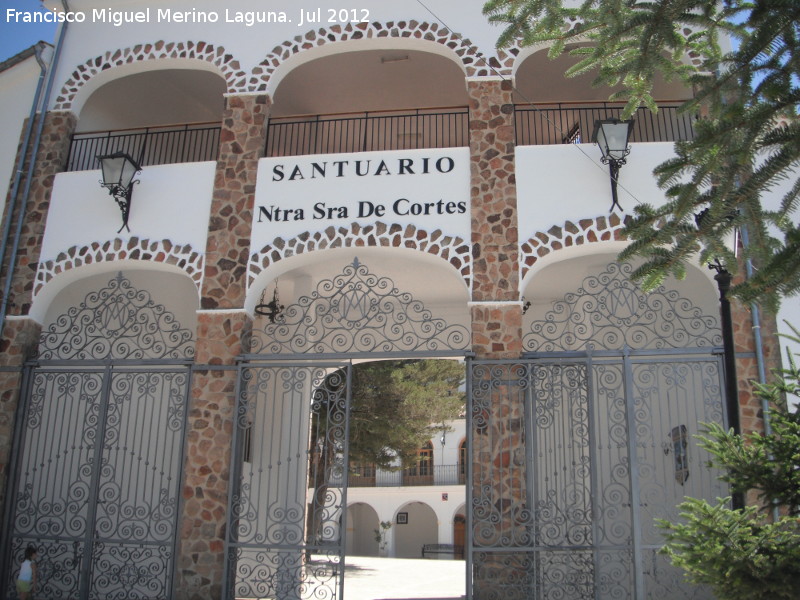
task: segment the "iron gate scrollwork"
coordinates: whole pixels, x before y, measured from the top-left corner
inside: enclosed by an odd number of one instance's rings
[[[240,389],[237,395],[235,453],[231,479],[236,483],[231,496],[226,555],[227,567],[225,587],[229,596],[288,599],[312,597],[322,599],[339,597],[344,565],[342,561],[346,499],[347,432],[349,399],[350,365],[345,363],[284,364],[252,364],[241,367]]]
[[[338,276],[319,282],[313,292],[287,307],[277,319],[252,335],[250,352],[257,355],[336,355],[341,356],[368,353],[428,353],[440,351],[452,355],[454,350],[462,353],[469,348],[470,332],[464,325],[446,323],[444,319],[435,317],[423,304],[409,293],[400,291],[390,278],[371,273],[368,268],[356,258]]]
[[[264,318],[262,330],[254,328],[249,346],[251,354],[242,357],[237,393],[230,487],[230,513],[226,534],[225,599],[254,597],[284,600],[307,598],[331,600],[344,597],[344,557],[347,508],[347,481],[351,361],[355,357],[371,359],[401,355],[406,358],[463,355],[470,345],[469,329],[437,317],[412,295],[398,290],[391,278],[371,273],[357,258],[337,276],[320,281],[310,295],[300,297],[271,322]]]
[[[657,552],[663,543],[655,519],[677,519],[677,505],[686,496],[711,499],[726,495],[726,489],[706,467],[709,456],[694,440],[702,422],[723,422],[721,363],[715,348],[720,339],[716,318],[705,314],[679,295],[662,290],[647,296],[630,283],[626,266],[612,264],[600,275],[587,277],[577,293],[568,294],[532,324],[524,342],[531,353],[516,361],[470,361],[470,443],[475,457],[472,479],[472,554],[475,599],[515,599],[710,598],[709,590],[684,584],[682,574]]]
[[[16,431],[14,468],[16,475],[9,492],[10,511],[4,537],[9,552],[2,566],[5,595],[13,597],[13,578],[28,544],[38,547],[38,598],[166,598],[172,594],[185,422],[190,379],[189,363],[193,353],[192,332],[181,327],[172,314],[120,274],[103,288],[87,295],[81,304],[68,310],[41,334],[38,359],[26,372],[22,426]]]

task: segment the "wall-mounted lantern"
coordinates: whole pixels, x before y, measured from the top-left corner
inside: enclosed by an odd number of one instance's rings
[[[277,284],[276,282],[272,301],[268,303],[264,303],[266,288],[263,291],[259,302],[254,309],[256,314],[263,316],[268,316],[270,323],[275,323],[285,307],[279,303]]]
[[[124,229],[130,230],[128,224],[131,204],[133,184],[139,182],[132,180],[136,173],[141,171],[141,166],[126,153],[120,151],[113,154],[98,156],[97,160],[101,163],[102,178],[101,185],[107,188],[122,212],[122,225],[117,233],[119,233]]]
[[[600,147],[602,155],[601,162],[609,165],[612,195],[612,204],[610,212],[612,212],[616,206],[622,209],[618,202],[617,187],[618,174],[622,165],[626,164],[626,157],[630,153],[629,140],[634,122],[633,120],[622,121],[615,118],[596,121],[593,134],[593,140]]]

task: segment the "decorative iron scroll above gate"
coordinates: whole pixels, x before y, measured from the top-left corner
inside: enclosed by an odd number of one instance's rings
[[[40,335],[39,359],[84,360],[125,359],[182,359],[194,357],[193,332],[180,326],[175,316],[162,305],[156,304],[147,291],[134,288],[129,280],[120,273],[102,289],[89,293],[82,302],[57,318],[53,324]]]
[[[563,299],[555,302],[543,319],[534,321],[523,339],[523,346],[526,350],[540,352],[575,351],[583,350],[589,342],[597,349],[615,350],[627,347],[638,349],[654,349],[722,346],[721,335],[717,317],[705,314],[688,299],[681,297],[675,290],[666,290],[663,286],[647,295],[630,281],[632,267],[626,263],[610,263],[602,274],[586,277],[577,291],[566,294]]]
[[[451,325],[441,318],[434,318],[431,312],[410,294],[398,290],[391,279],[370,273],[368,268],[356,258],[352,264],[346,266],[341,274],[333,278],[320,281],[310,296],[301,296],[298,302],[287,307],[273,323],[268,323],[262,331],[253,331],[250,347],[254,354],[333,354],[366,352],[463,351],[469,348],[470,338],[468,329],[462,325]]]

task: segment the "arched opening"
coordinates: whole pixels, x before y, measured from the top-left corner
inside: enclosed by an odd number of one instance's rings
[[[329,302],[340,292],[328,283],[347,265],[358,264],[369,269],[374,265],[378,266],[381,287],[370,287],[370,295],[372,302],[391,301],[392,289],[388,287],[387,280],[394,283],[395,292],[401,290],[428,309],[431,317],[445,319],[447,323],[460,325],[465,333],[470,319],[467,304],[469,298],[467,284],[450,262],[434,255],[407,249],[388,249],[381,247],[370,247],[360,239],[342,241],[357,248],[333,248],[320,252],[307,252],[278,261],[262,272],[249,288],[245,308],[251,313],[264,292],[268,301],[276,288],[282,303],[288,306],[316,291],[319,295],[317,302],[325,304],[321,317],[330,310]],[[310,346],[301,349],[295,344],[280,343],[274,349],[282,354],[300,350],[308,353]],[[267,324],[268,318],[256,315],[254,329],[260,330]],[[317,319],[310,313],[308,323]],[[349,351],[356,352],[361,348],[351,347]],[[259,332],[256,337],[266,337]],[[338,311],[331,316],[338,318]],[[439,246],[444,243],[436,239]],[[443,340],[445,347],[449,342]]]
[[[412,502],[403,506],[395,515],[396,530],[394,537],[395,548],[394,553],[397,558],[421,558],[423,546],[439,543],[438,526],[438,520],[434,511],[428,504],[420,502]]]
[[[349,505],[347,511],[347,529],[346,552],[348,556],[371,557],[378,557],[383,544],[385,550],[385,531],[381,528],[378,515],[373,507],[365,503],[360,502]]]
[[[82,106],[71,147],[67,170],[81,170],[97,168],[94,159],[96,155],[125,151],[142,166],[150,165],[215,160],[219,144],[219,129],[224,107],[225,80],[217,73],[199,69],[167,68],[131,74],[111,80],[94,90]]]
[[[407,48],[359,50],[356,43],[351,51],[327,55],[301,64],[283,77],[275,91],[266,156],[278,156],[322,153],[452,147],[468,145],[467,97],[463,68],[452,59],[439,54]],[[432,86],[424,82],[436,81],[438,85]]]
[[[391,111],[464,105],[467,100],[463,69],[453,60],[441,55],[418,50],[405,49],[359,50],[354,44],[353,50],[324,56],[302,64],[286,74],[275,91],[272,114],[277,117],[374,111]],[[429,81],[437,81],[437,86],[428,85]]]
[[[459,483],[466,483],[467,464],[468,456],[467,445],[467,441],[465,437],[459,445],[458,454],[458,471]]]
[[[155,303],[165,306],[183,328],[194,333],[196,327],[198,303],[197,296],[197,288],[190,278],[176,268],[169,265],[154,265],[150,262],[136,261],[115,261],[112,263],[98,263],[73,269],[60,275],[46,284],[37,296],[32,313],[43,321],[43,330],[55,323],[60,315],[83,302],[90,293],[102,287],[117,274],[121,272],[134,288],[148,291]]]
[[[586,278],[604,272],[608,266],[616,264],[616,251],[620,246],[605,248],[602,243],[598,243],[555,252],[545,257],[535,270],[531,271],[523,282],[523,297],[532,304],[525,311],[523,330],[527,330],[531,322],[546,318],[554,303],[563,300],[569,294],[575,294],[577,290],[585,290]],[[719,313],[718,298],[714,283],[708,271],[689,266],[684,280],[668,279],[663,289],[690,302],[689,306],[715,319]],[[635,283],[629,282],[615,270],[613,289],[620,291],[626,290],[625,297],[629,299],[640,298],[644,301],[648,296],[642,294]],[[623,319],[631,319],[630,312],[634,307],[618,301],[608,310],[619,309],[628,311],[620,314],[618,324],[621,329],[624,325]],[[560,342],[568,344],[572,340],[572,350],[583,349],[584,339],[569,337]],[[668,312],[658,318],[669,320]],[[601,284],[594,284],[594,289],[601,290]],[[526,347],[527,350],[536,351],[534,347]],[[622,300],[618,293],[615,298]],[[620,267],[628,271],[630,267]],[[591,340],[598,346],[597,340]],[[654,327],[660,326],[654,322]]]
[[[578,62],[577,58],[563,54],[552,60],[547,56],[547,49],[540,49],[523,58],[515,72],[515,92],[517,143],[521,145],[580,143],[591,143],[595,120],[619,117],[625,102],[609,102],[611,94],[619,90],[606,86],[593,86],[594,72],[567,78],[564,73]],[[655,115],[642,108],[634,116],[635,123],[631,142],[675,141],[692,138],[692,115],[678,114],[677,107],[684,101],[692,97],[692,90],[675,80],[668,82],[657,75],[652,94],[660,110]]]
[[[129,75],[109,81],[94,91],[87,99],[80,112],[76,132],[116,130],[198,123],[220,123],[224,106],[225,80],[218,74],[206,70],[174,69],[153,70]]]
[[[454,559],[463,560],[465,555],[465,549],[467,540],[466,533],[466,509],[462,505],[453,519],[453,533]]]

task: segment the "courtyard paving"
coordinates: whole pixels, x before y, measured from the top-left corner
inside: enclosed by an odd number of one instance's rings
[[[344,600],[409,600],[413,599],[438,600],[459,600],[465,596],[465,562],[460,560],[412,559],[397,559],[347,556],[346,560],[345,575]]]

